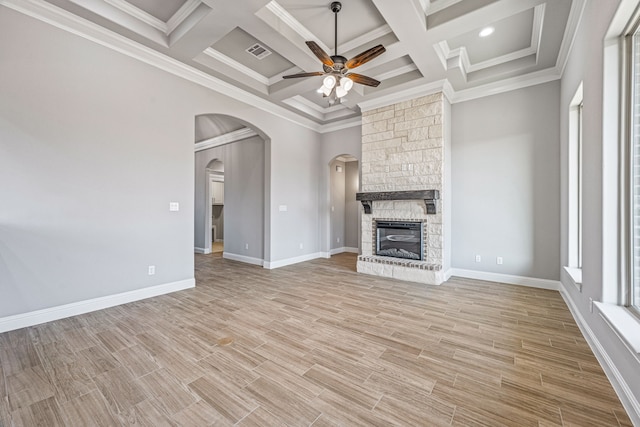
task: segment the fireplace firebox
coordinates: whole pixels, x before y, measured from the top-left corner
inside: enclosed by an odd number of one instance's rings
[[[376,255],[413,260],[424,260],[423,246],[423,222],[393,221],[376,221],[376,226],[377,230],[376,237]]]

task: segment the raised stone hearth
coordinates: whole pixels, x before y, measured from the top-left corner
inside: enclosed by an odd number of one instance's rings
[[[361,254],[358,258],[357,272],[435,285],[441,284],[445,279],[445,263],[443,215],[446,182],[444,170],[447,145],[444,116],[448,109],[448,103],[441,92],[369,111],[363,113],[362,126],[362,185],[357,197],[365,208],[362,214]],[[423,222],[424,237],[423,260],[419,261],[376,255],[376,224],[378,220],[416,221]]]

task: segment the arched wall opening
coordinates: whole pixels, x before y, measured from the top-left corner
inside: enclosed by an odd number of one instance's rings
[[[224,248],[223,257],[262,266],[270,257],[269,242],[270,227],[268,210],[269,202],[269,187],[270,140],[264,133],[251,124],[237,118],[220,114],[203,114],[195,117],[195,176],[194,249],[196,253],[211,253],[212,241],[219,239],[224,239]],[[216,181],[223,183],[222,200],[213,200],[213,192]],[[223,214],[221,218],[216,218],[216,214]]]
[[[359,160],[351,154],[342,154],[333,158],[329,163],[329,239],[329,251],[331,255],[346,252],[359,253],[360,237],[360,211],[359,204],[356,200],[356,194],[359,190]]]

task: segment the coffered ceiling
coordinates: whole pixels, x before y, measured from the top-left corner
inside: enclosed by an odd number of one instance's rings
[[[384,44],[386,52],[354,70],[383,82],[376,88],[355,84],[341,104],[332,105],[316,91],[322,84],[322,76],[283,80],[282,75],[323,70],[320,61],[305,45],[305,41],[314,41],[330,55],[335,54],[334,37],[334,16],[327,0],[32,0],[67,12],[159,52],[310,121],[323,125],[357,119],[360,111],[443,89],[453,102],[552,80],[560,77],[585,0],[345,0],[338,16],[338,54],[350,58],[377,44]],[[479,31],[490,26],[495,30],[490,36],[480,38]]]

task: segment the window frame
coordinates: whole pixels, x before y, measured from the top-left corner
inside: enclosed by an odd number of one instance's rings
[[[636,236],[635,226],[640,220],[634,220],[634,200],[636,196],[640,197],[640,189],[634,195],[634,181],[640,178],[640,172],[636,175],[633,170],[635,166],[640,167],[640,160],[635,163],[634,158],[636,154],[640,155],[640,128],[634,132],[635,127],[640,125],[640,17],[635,16],[630,27],[624,37],[624,57],[623,61],[625,93],[625,106],[622,123],[623,131],[622,170],[624,195],[622,206],[624,214],[625,234],[621,239],[624,243],[623,253],[624,257],[622,280],[620,293],[621,299],[620,304],[636,317],[640,319],[640,305],[634,305],[635,291],[640,293],[640,278],[634,274],[635,266],[634,257],[636,253],[634,246],[635,237],[640,237],[640,230]],[[634,290],[634,286],[639,288]],[[638,118],[634,119],[637,114]]]
[[[583,82],[580,82],[569,104],[568,111],[568,156],[567,160],[568,182],[568,227],[567,234],[568,254],[567,265],[564,269],[578,290],[582,292],[582,245],[583,237],[582,233],[583,217],[583,166],[582,162],[583,140],[583,125],[582,121],[584,104],[583,89]]]

